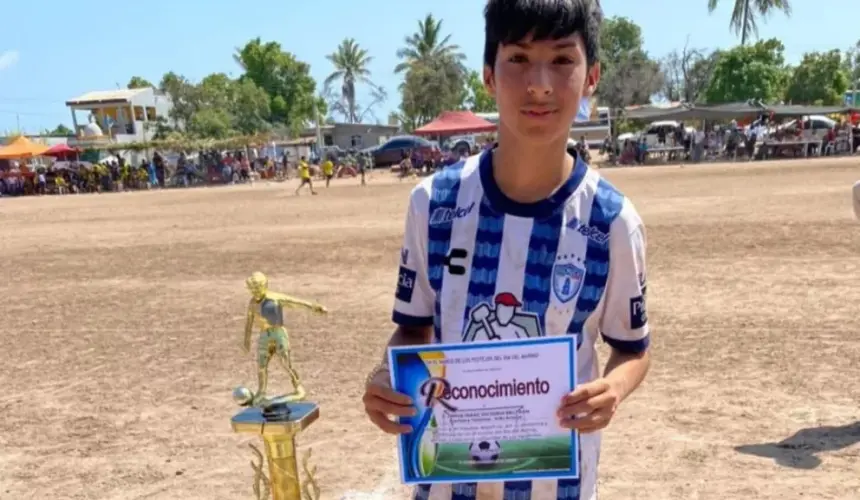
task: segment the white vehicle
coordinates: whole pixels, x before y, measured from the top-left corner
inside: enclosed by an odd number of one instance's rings
[[[481,441],[479,442],[470,444],[469,449],[470,457],[475,464],[482,465],[490,465],[496,463],[501,453],[501,447],[498,441]]]
[[[651,123],[639,137],[645,137],[646,144],[653,147],[658,145],[658,139],[661,128],[666,138],[666,145],[669,146],[673,145],[674,132],[680,124],[680,122],[672,120],[666,121],[656,121]],[[686,134],[689,135],[695,134],[696,130],[694,127],[685,126],[684,129]]]
[[[824,115],[812,115],[805,117],[804,122],[808,123],[804,128],[801,136],[805,139],[810,139],[813,137],[820,138],[837,125],[836,121]],[[780,130],[796,129],[798,125],[798,120],[791,120],[776,126],[769,126],[763,129],[761,126],[761,119],[754,121],[743,130],[748,136],[751,130],[755,130],[759,136],[766,134],[771,135]]]

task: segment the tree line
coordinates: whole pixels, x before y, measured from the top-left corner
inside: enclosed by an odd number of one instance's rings
[[[860,41],[852,47],[805,53],[797,65],[786,64],[783,45],[778,39],[748,41],[757,35],[758,22],[774,10],[792,14],[787,0],[732,0],[734,7],[729,25],[739,35],[741,44],[725,50],[685,46],[659,58],[645,51],[641,27],[627,17],[606,18],[601,34],[602,77],[596,98],[599,105],[616,109],[648,103],[654,98],[703,104],[715,104],[755,99],[766,103],[841,104],[845,93],[860,80]],[[391,96],[373,81],[370,66],[374,57],[353,38],[345,38],[327,57],[333,71],[318,85],[310,75],[310,66],[276,43],[255,38],[236,50],[233,56],[242,72],[237,79],[222,73],[212,73],[196,83],[175,72],[167,72],[156,85],[136,75],[128,83],[128,88],[155,87],[165,92],[173,101],[172,119],[185,136],[197,138],[224,138],[239,134],[250,135],[272,131],[284,135],[294,135],[317,120],[357,123],[380,120],[375,111]],[[426,124],[444,110],[467,109],[476,112],[493,112],[496,105],[483,86],[481,73],[465,66],[465,54],[444,29],[444,21],[430,14],[417,21],[416,31],[406,36],[397,54],[400,63],[392,70],[403,78],[398,88],[400,106],[386,118],[408,131]],[[179,134],[161,122],[157,135]],[[369,97],[362,101],[358,98],[362,86]],[[719,0],[708,0],[708,9],[715,9]]]

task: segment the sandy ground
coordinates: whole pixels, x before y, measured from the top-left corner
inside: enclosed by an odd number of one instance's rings
[[[274,289],[322,302],[332,309],[328,319],[297,311],[290,316],[295,361],[323,417],[301,437],[302,448],[313,447],[324,498],[404,499],[396,477],[394,440],[377,432],[365,421],[359,399],[365,374],[376,363],[391,329],[389,318],[407,194],[412,183],[377,177],[367,189],[341,179],[317,196],[293,196],[289,183],[155,192],[0,200],[0,294],[3,298],[0,367],[0,499],[252,499],[249,437],[231,432],[232,387],[254,383],[254,360],[239,349],[247,297],[242,280],[254,270],[268,272]],[[860,159],[718,166],[656,167],[604,171],[637,205],[649,229],[649,313],[654,332],[654,366],[643,388],[627,401],[607,433],[600,468],[601,500],[860,498],[860,267],[860,224],[853,219],[849,187],[860,178]],[[288,388],[288,378],[274,367],[273,385]]]

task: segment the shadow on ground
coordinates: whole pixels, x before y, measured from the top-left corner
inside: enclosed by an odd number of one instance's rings
[[[738,446],[734,450],[745,454],[774,459],[780,465],[800,469],[813,469],[821,465],[821,459],[817,457],[815,453],[840,450],[851,446],[860,442],[860,421],[851,424],[840,426],[826,426],[802,429],[793,435],[779,442]]]

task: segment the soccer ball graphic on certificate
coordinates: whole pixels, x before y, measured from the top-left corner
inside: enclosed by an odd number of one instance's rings
[[[471,458],[475,465],[481,466],[492,465],[496,463],[501,452],[501,447],[498,441],[481,441],[477,442],[474,442],[469,445],[469,453]]]

